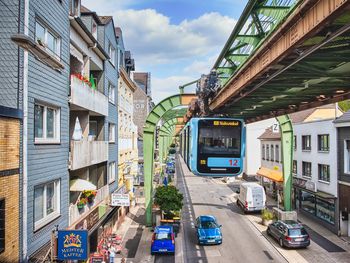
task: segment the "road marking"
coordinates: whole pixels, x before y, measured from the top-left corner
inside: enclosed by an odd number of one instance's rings
[[[201,257],[201,253],[198,249],[196,253],[198,257]]]

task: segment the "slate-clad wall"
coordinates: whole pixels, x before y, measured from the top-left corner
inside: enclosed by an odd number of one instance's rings
[[[114,182],[110,182],[109,188],[111,193],[117,189],[118,179],[118,170],[117,172],[118,166],[118,108],[117,110],[118,102],[118,79],[117,56],[117,44],[115,35],[114,30],[113,22],[111,21],[105,25],[104,30],[104,48],[108,54],[109,43],[111,43],[115,50],[115,62],[114,67],[109,60],[105,61],[105,88],[108,96],[108,82],[115,86],[115,93],[114,104],[109,101],[109,111],[107,119],[108,123],[112,123],[115,124],[115,143],[109,143],[109,159],[108,164],[114,161],[116,165],[115,164],[115,169],[116,179]],[[100,34],[101,30],[97,33]],[[98,36],[99,39],[102,36]]]
[[[32,254],[42,246],[49,242],[51,232],[55,225],[59,225],[60,229],[66,228],[68,224],[69,191],[68,186],[68,171],[67,167],[68,163],[69,145],[69,113],[68,102],[69,68],[69,28],[68,11],[69,13],[68,1],[46,0],[48,1],[30,1],[30,15],[29,19],[30,27],[30,36],[34,39],[35,25],[35,21],[36,17],[40,17],[52,30],[58,34],[61,40],[60,46],[61,48],[60,56],[65,68],[59,72],[44,64],[29,54],[29,69],[28,78],[29,82],[28,93],[28,189],[28,222],[27,226],[28,236],[28,255]],[[34,186],[49,182],[56,179],[60,179],[60,217],[59,217],[37,231],[34,231]],[[60,144],[34,144],[34,104],[36,100],[54,105],[60,108]]]

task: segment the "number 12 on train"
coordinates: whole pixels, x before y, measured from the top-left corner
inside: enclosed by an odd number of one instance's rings
[[[244,123],[241,119],[223,118],[192,118],[183,129],[180,134],[180,153],[191,171],[196,175],[205,176],[236,176],[242,173],[243,169],[243,162],[245,147],[245,128]]]

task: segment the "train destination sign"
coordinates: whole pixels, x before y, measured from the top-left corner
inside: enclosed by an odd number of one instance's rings
[[[219,120],[221,121],[216,120],[214,122],[213,120],[213,125],[216,126],[239,126],[240,124],[240,122],[238,121],[229,121]]]

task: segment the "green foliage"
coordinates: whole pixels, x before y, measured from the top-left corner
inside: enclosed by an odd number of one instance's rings
[[[275,217],[272,211],[268,209],[263,209],[262,212],[262,219],[268,220],[272,220],[276,218]]]
[[[159,206],[162,211],[166,213],[170,213],[170,211],[180,211],[183,205],[183,196],[175,186],[160,186],[156,188],[156,190],[154,199],[154,203]]]
[[[338,103],[339,107],[341,108],[343,112],[348,112],[346,111],[350,110],[350,100],[344,100],[346,101],[342,101]]]

